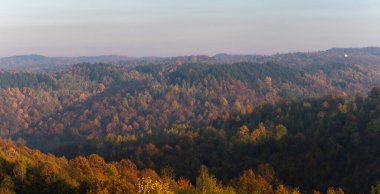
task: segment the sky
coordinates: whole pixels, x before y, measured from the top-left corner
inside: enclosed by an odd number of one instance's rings
[[[137,57],[146,56],[170,56],[204,54],[213,55],[218,53],[241,54],[267,54],[323,50],[335,47],[353,47],[380,46],[380,0],[193,0],[189,1],[181,0],[0,0],[0,57],[16,55],[33,54],[39,54],[49,56],[74,56],[107,55],[112,54]]]

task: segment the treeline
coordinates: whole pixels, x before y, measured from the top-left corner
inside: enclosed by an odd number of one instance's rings
[[[177,68],[175,72],[171,73],[169,76],[169,83],[174,84],[188,83],[192,85],[197,83],[202,82],[207,78],[213,78],[219,81],[231,78],[242,81],[247,83],[255,89],[258,89],[258,82],[265,79],[267,77],[273,77],[276,81],[284,83],[287,82],[291,82],[296,84],[300,84],[299,80],[302,80],[298,77],[297,72],[298,72],[295,67],[287,67],[273,63],[256,64],[248,63],[239,63],[231,65],[208,65],[196,64],[184,65]]]
[[[0,88],[15,88],[13,87],[22,88],[26,87],[33,88],[41,87],[43,86],[51,88],[56,88],[57,84],[55,80],[50,76],[46,74],[40,73],[17,72],[16,72],[0,72]]]
[[[67,70],[62,73],[61,74],[60,72],[58,77],[60,77],[66,73],[70,72],[73,75],[80,75],[80,76],[88,79],[95,82],[102,83],[106,82],[107,80],[105,79],[109,79],[108,81],[113,81],[118,82],[123,80],[123,75],[126,70],[121,67],[107,64],[95,63],[96,64],[84,63],[82,64],[78,64]]]
[[[226,183],[219,182],[208,170],[207,166],[201,166],[196,179],[194,183],[183,177],[176,178],[175,173],[171,167],[165,167],[160,170],[160,174],[153,170],[149,169],[138,169],[134,163],[129,160],[124,159],[118,162],[107,162],[100,156],[93,154],[87,157],[79,156],[69,160],[64,157],[56,157],[50,154],[43,154],[37,150],[31,150],[25,147],[17,147],[11,142],[0,140],[0,183],[0,192],[5,194],[18,193],[37,193],[42,194],[59,193],[63,193],[67,194],[72,193],[130,193],[145,194],[149,193],[166,194],[176,193],[180,194],[187,193],[201,194],[205,193],[226,194],[233,194],[237,193],[246,194],[250,193],[283,194],[297,194],[302,192],[297,188],[292,188],[283,184],[279,181],[271,173],[261,170],[258,174],[251,169],[244,170],[237,179],[231,180]],[[329,187],[325,192],[329,194],[344,194],[343,189],[339,188]],[[377,184],[371,187],[371,193],[375,194],[379,192],[380,188],[380,181]],[[315,194],[320,192],[314,191]],[[263,167],[265,171],[265,164]]]

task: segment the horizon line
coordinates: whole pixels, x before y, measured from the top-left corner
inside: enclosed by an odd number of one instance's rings
[[[0,56],[0,59],[16,57],[31,56],[37,56],[49,58],[71,58],[92,57],[103,57],[112,56],[119,57],[134,58],[138,59],[143,58],[167,58],[182,57],[201,56],[214,57],[218,55],[242,56],[269,56],[285,54],[306,53],[311,53],[322,52],[334,49],[357,49],[376,48],[380,49],[380,46],[364,46],[362,47],[330,47],[326,49],[315,50],[309,51],[311,50],[305,51],[306,50],[300,51],[279,52],[269,53],[271,54],[245,53],[235,53],[221,52],[209,55],[209,54],[197,54],[175,55],[165,55],[167,56],[152,55],[134,56],[118,54],[103,54],[95,55],[97,54],[85,55],[68,56],[62,55],[48,55],[35,53],[23,54],[19,54],[4,56]]]

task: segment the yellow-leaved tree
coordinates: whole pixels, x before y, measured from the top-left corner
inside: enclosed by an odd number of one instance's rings
[[[156,180],[152,180],[152,178],[148,177],[143,177],[139,179],[137,185],[137,194],[174,194],[174,192],[169,188],[169,184],[168,183]]]

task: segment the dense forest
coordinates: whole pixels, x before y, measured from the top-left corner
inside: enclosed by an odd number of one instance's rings
[[[43,194],[58,193],[136,193],[140,194],[155,193],[159,194],[190,193],[219,193],[232,194],[239,193],[244,194],[253,193],[296,194],[302,193],[299,188],[295,188],[282,184],[274,175],[270,168],[266,165],[260,166],[257,172],[251,169],[244,170],[234,179],[226,183],[219,182],[206,166],[202,165],[194,183],[183,177],[176,178],[174,170],[168,166],[161,168],[159,175],[156,171],[147,168],[140,171],[132,161],[125,159],[115,162],[107,162],[101,157],[93,153],[87,157],[79,156],[69,160],[64,157],[56,157],[50,154],[43,154],[37,150],[31,150],[23,146],[17,148],[12,142],[1,140],[0,145],[1,173],[0,171],[1,185],[0,192],[5,194],[18,193],[39,193]],[[342,188],[329,187],[325,192],[329,194],[340,194],[344,193]],[[370,188],[372,193],[378,193],[380,189],[380,181]],[[312,191],[316,194],[321,193],[318,191]]]
[[[315,53],[301,53],[267,56],[231,56],[227,55],[180,57],[165,59],[160,58],[128,59],[128,62],[92,63],[81,63],[43,72],[6,70],[0,71],[0,137],[1,193],[327,193],[380,193],[380,86],[380,65],[375,63],[379,54],[375,47],[362,50],[348,49],[336,49]],[[34,60],[47,60],[42,57],[35,57]],[[109,56],[101,59],[108,60],[116,56]],[[350,57],[342,57],[347,52]]]

